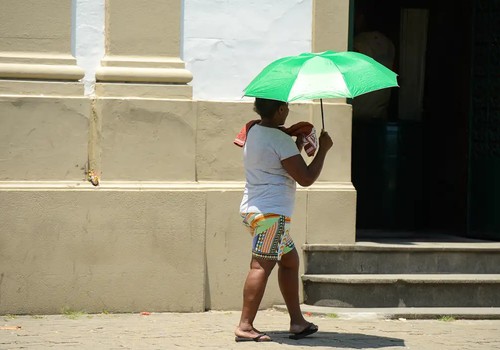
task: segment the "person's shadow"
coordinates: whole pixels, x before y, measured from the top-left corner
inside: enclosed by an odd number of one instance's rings
[[[289,337],[290,333],[281,331],[270,331],[266,332],[272,339],[276,343],[301,346],[301,347],[308,346],[314,347],[317,346],[356,349],[375,349],[387,347],[405,347],[404,339],[386,337],[356,333],[319,332],[299,340],[290,339]]]

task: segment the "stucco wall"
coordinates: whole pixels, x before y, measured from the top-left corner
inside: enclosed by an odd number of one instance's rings
[[[157,311],[201,311],[205,309],[240,309],[243,281],[248,269],[251,238],[242,225],[238,213],[244,178],[241,160],[241,149],[232,144],[235,135],[247,120],[254,117],[250,103],[232,102],[175,103],[169,100],[109,99],[97,102],[97,116],[91,117],[100,119],[102,139],[91,141],[94,152],[101,154],[102,182],[97,188],[79,178],[81,169],[52,160],[57,166],[51,174],[58,181],[20,181],[23,167],[13,167],[11,178],[16,181],[0,181],[0,313],[57,313],[65,307],[93,312],[109,311],[133,312],[145,309]],[[353,240],[355,209],[355,192],[342,169],[350,153],[348,138],[332,150],[320,182],[309,189],[298,189],[292,234],[299,250],[303,243],[349,243]],[[349,106],[325,104],[325,110],[337,117],[328,119],[329,127],[351,133],[346,121],[350,116]],[[290,121],[318,119],[316,105],[300,104],[291,107]],[[273,274],[261,306],[265,308],[283,302]],[[14,149],[6,144],[5,148],[17,152],[19,159],[36,151],[37,159],[50,159],[52,148]],[[168,142],[192,143],[191,157],[181,157],[172,163],[168,154],[179,149]],[[19,134],[29,134],[33,119],[26,109],[23,118],[18,120]],[[167,138],[169,131],[185,129],[187,141]],[[47,164],[42,161],[29,166],[30,171],[42,174]],[[49,119],[71,115],[64,109],[51,111]],[[68,143],[57,147],[66,152],[85,147]],[[62,124],[59,135],[72,128],[86,130],[80,126]],[[74,168],[76,179],[61,181]],[[52,100],[37,98],[39,108]],[[14,98],[8,105],[18,100],[29,103],[29,98]],[[145,143],[158,142],[155,146],[140,145],[142,139]],[[91,106],[75,104],[85,110]],[[139,105],[140,113],[131,113]],[[77,160],[73,155],[63,159]],[[117,117],[123,122],[116,126]],[[109,155],[119,151],[124,154]]]
[[[104,27],[105,5],[105,0],[73,0],[73,5],[72,28],[73,32],[72,51],[77,60],[78,65],[84,69],[85,73],[83,80],[85,87],[85,94],[90,95],[94,93],[95,75],[97,69],[104,54]]]
[[[183,16],[181,24],[181,57],[186,63],[187,68],[193,73],[194,78],[192,82],[194,99],[211,100],[241,100],[242,90],[263,67],[273,60],[285,55],[292,55],[311,50],[312,0],[279,0],[270,2],[265,0],[236,0],[228,2],[193,0],[182,0]],[[95,73],[104,54],[104,22],[105,4],[104,0],[74,0],[74,8],[73,29],[74,33],[73,52],[79,64],[85,71],[84,81],[87,95],[94,93]]]
[[[89,101],[83,97],[79,98],[48,97],[0,96],[0,181],[73,180],[83,180],[87,161],[88,129],[90,105]]]
[[[205,195],[201,192],[168,191],[157,189],[153,191],[125,191],[121,189],[95,190],[86,185],[69,191],[67,187],[51,188],[38,184],[38,188],[0,190],[0,205],[3,217],[0,221],[0,314],[12,313],[43,314],[59,313],[65,308],[99,313],[105,310],[111,312],[162,311],[204,311],[205,269],[204,255],[205,223]]]
[[[260,0],[238,0],[219,2],[196,0],[184,0],[183,57],[188,69],[193,72],[193,93],[195,99],[212,100],[241,100],[243,90],[256,74],[272,61],[281,57],[311,51],[312,0],[276,0],[272,1]]]

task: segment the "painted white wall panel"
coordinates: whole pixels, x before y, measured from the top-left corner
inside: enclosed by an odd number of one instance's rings
[[[183,57],[188,69],[195,75],[192,82],[194,98],[205,100],[241,100],[242,91],[257,73],[268,64],[279,57],[297,54],[311,50],[312,0],[236,0],[228,1],[184,0]]]
[[[105,13],[104,8],[104,0],[73,0],[73,31],[74,35],[73,40],[73,53],[77,60],[77,64],[84,69],[85,73],[83,80],[85,87],[85,95],[93,94],[95,82],[95,72],[100,63],[105,51],[104,46],[104,17]]]
[[[207,100],[240,100],[245,87],[267,64],[280,57],[311,51],[312,0],[191,0],[184,0],[183,9],[181,54],[186,66],[195,75],[192,82],[194,99]],[[95,82],[95,72],[104,54],[104,0],[74,0],[75,11],[73,20],[74,38],[74,52],[78,63],[85,71],[84,81],[86,94],[92,94]]]

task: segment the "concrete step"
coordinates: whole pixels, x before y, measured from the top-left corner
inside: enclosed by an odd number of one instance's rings
[[[394,274],[442,274],[453,273],[476,274],[500,274],[500,243],[494,242],[421,242],[401,241],[399,242],[358,242],[348,245],[328,245],[308,244],[304,245],[306,274],[375,274],[379,273]]]
[[[304,303],[310,305],[336,307],[473,307],[500,307],[500,274],[351,274],[327,274],[315,275],[307,274],[302,276],[304,291]]]
[[[315,306],[302,304],[301,309],[303,313],[312,315],[343,319],[365,320],[368,319],[435,319],[449,321],[456,319],[500,319],[500,307],[417,307],[373,308],[351,308]],[[285,305],[275,305],[274,309],[281,311],[286,312],[287,310]]]

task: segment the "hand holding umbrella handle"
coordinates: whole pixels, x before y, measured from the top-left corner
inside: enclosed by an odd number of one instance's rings
[[[318,140],[319,142],[319,147],[320,151],[327,152],[331,149],[333,145],[333,141],[329,134],[325,131],[323,129]]]

